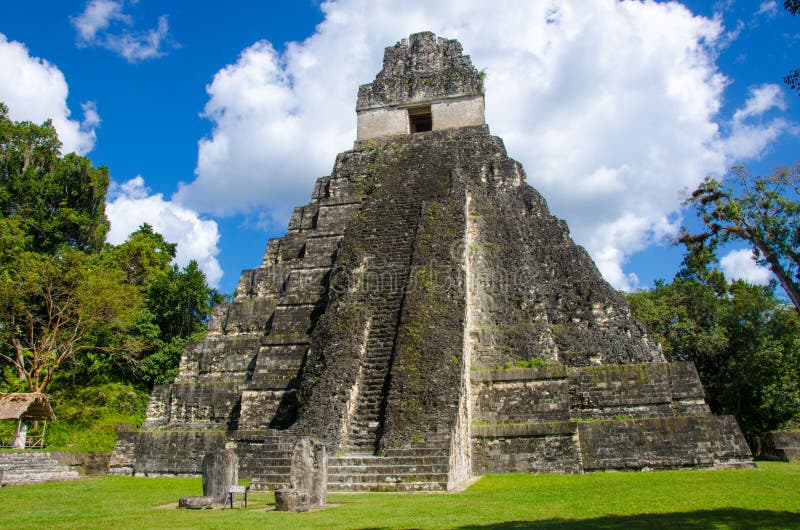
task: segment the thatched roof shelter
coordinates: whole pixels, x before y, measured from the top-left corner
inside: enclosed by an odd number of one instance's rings
[[[11,419],[27,421],[53,421],[56,419],[50,404],[49,396],[41,393],[8,393],[6,394],[0,394],[0,420],[6,420]]]

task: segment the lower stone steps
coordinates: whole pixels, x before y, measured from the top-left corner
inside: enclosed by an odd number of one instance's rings
[[[328,482],[328,490],[331,492],[399,492],[422,491],[447,491],[447,481],[441,482],[387,482],[383,483],[367,482],[337,483]]]
[[[352,454],[330,458],[328,466],[328,487],[332,491],[446,491],[449,477],[449,458],[442,455],[441,448],[436,456],[428,455],[422,456],[413,453],[420,451],[411,448],[393,450],[395,456],[383,456]]]
[[[358,482],[348,483],[329,483],[328,488],[330,492],[362,492],[366,491],[377,492],[397,492],[420,491],[447,491],[447,482],[408,482],[386,483]]]

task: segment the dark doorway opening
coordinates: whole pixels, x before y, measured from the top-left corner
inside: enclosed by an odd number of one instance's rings
[[[410,132],[414,133],[432,131],[432,126],[433,124],[431,108],[430,106],[426,106],[409,109],[408,112],[409,118]]]

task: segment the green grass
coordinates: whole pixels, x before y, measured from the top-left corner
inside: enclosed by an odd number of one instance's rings
[[[339,506],[316,512],[294,514],[273,512],[271,493],[252,494],[249,510],[193,511],[154,508],[177,500],[180,496],[200,494],[200,479],[158,479],[119,477],[105,477],[72,482],[1,488],[0,493],[0,528],[252,528],[414,528],[505,529],[528,528],[714,528],[800,528],[800,464],[760,463],[758,470],[706,471],[672,471],[641,473],[598,473],[580,476],[536,475],[497,475],[485,477],[461,494],[331,494],[328,501]]]

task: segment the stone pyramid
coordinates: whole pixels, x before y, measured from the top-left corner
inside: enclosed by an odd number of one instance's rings
[[[620,294],[605,282],[585,250],[572,241],[565,222],[552,216],[542,196],[526,183],[522,166],[508,157],[501,139],[491,136],[484,120],[483,80],[457,41],[416,33],[385,50],[383,70],[357,93],[358,132],[354,148],[338,155],[331,175],[317,180],[310,203],[295,209],[285,236],[269,241],[261,266],[242,273],[234,301],[214,308],[206,340],[186,347],[175,383],[154,388],[145,423],[140,431],[121,432],[111,465],[114,473],[143,475],[197,475],[204,454],[225,444],[238,452],[241,477],[252,479],[254,488],[274,488],[288,483],[288,451],[301,435],[324,441],[329,453],[329,487],[334,490],[437,490],[462,488],[475,474],[511,472],[579,473],[607,469],[752,467],[749,449],[733,416],[711,416],[696,370],[691,363],[669,363],[630,312]]]

